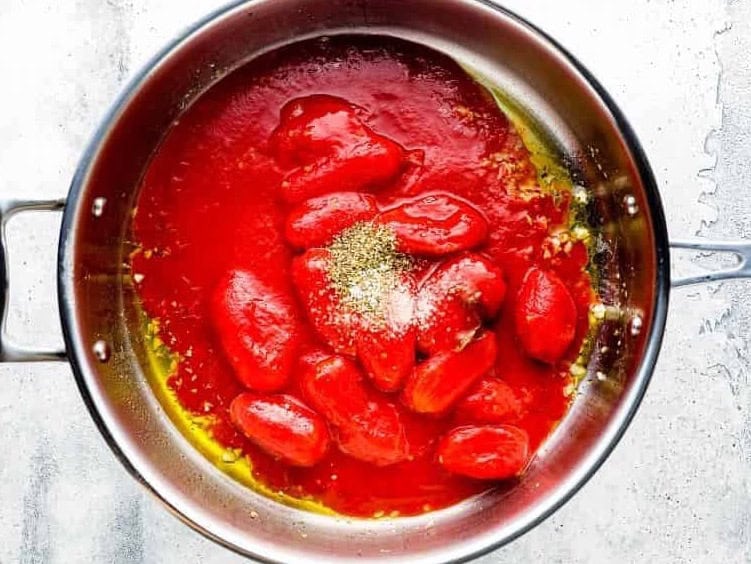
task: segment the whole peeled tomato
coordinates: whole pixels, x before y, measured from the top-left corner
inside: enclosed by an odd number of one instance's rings
[[[370,220],[377,214],[378,210],[375,199],[372,195],[358,192],[336,192],[307,200],[292,210],[287,218],[285,228],[285,237],[290,244],[300,248],[309,248],[328,244],[337,234],[358,222]]]
[[[529,441],[527,433],[517,427],[509,425],[488,425],[486,426],[466,426],[455,428],[442,438],[437,451],[438,461],[444,468],[453,473],[477,479],[505,479],[517,476],[523,471],[529,461]]]
[[[305,467],[314,465],[322,459],[326,452],[329,442],[329,437],[326,421],[294,397],[287,395],[275,395],[261,396],[251,393],[243,393],[236,397],[230,405],[230,416],[233,423],[245,436],[268,453],[292,465]]]
[[[492,331],[486,331],[460,351],[445,351],[432,356],[417,366],[407,382],[402,394],[403,401],[409,408],[418,413],[429,414],[442,414],[462,397],[475,382],[493,367],[497,355],[496,336]]]
[[[375,136],[354,145],[349,150],[320,160],[308,165],[292,170],[281,183],[281,194],[284,200],[291,204],[302,202],[306,199],[340,190],[353,191],[378,188],[387,183],[398,175],[402,167],[402,149],[394,142],[379,136]]]
[[[516,332],[526,354],[537,360],[552,364],[561,359],[573,342],[576,328],[577,312],[575,303],[568,289],[559,277],[552,272],[533,267],[526,272],[518,292],[515,311],[515,322]]]
[[[340,300],[332,286],[328,271],[331,255],[328,249],[318,248],[312,248],[292,260],[292,276],[297,293],[307,315],[307,319],[324,342],[330,346],[335,352],[354,356],[356,352],[355,342],[348,321],[351,317],[343,310]]]
[[[285,168],[306,164],[335,153],[338,149],[342,138],[355,138],[365,134],[362,124],[355,114],[355,107],[344,99],[328,95],[313,95],[291,99],[279,111],[279,126],[272,132],[269,142],[272,154]]]
[[[358,359],[373,385],[379,390],[385,392],[395,392],[401,389],[414,368],[416,360],[416,330],[414,324],[414,305],[415,283],[413,277],[407,273],[401,273],[395,288],[391,288],[383,298],[380,317],[363,316],[361,326],[352,328],[356,344]]]
[[[459,351],[472,341],[482,326],[482,321],[476,310],[457,296],[446,294],[436,296],[430,292],[421,291],[418,295],[416,309],[417,347],[423,354],[432,355],[447,351]]]
[[[211,301],[211,318],[225,355],[240,382],[254,391],[276,391],[285,385],[295,362],[300,332],[294,304],[291,299],[263,282],[252,272],[245,270],[232,270],[220,280],[214,291]]]
[[[338,355],[330,355],[307,364],[301,374],[301,387],[308,402],[331,423],[335,430],[335,438],[340,450],[353,458],[379,466],[384,466],[407,460],[410,455],[405,429],[395,406],[366,387],[362,373],[353,361]]]
[[[475,253],[466,253],[445,262],[439,269],[437,276],[439,286],[456,295],[467,303],[479,307],[484,317],[490,319],[496,316],[500,309],[506,293],[506,287],[503,272],[498,265],[489,258],[483,255]]]
[[[484,242],[489,234],[487,220],[476,208],[466,201],[444,192],[437,192],[421,195],[403,202],[379,215],[376,220],[379,224],[387,226],[394,231],[400,252],[429,256],[439,256],[473,248]]]
[[[481,326],[481,317],[490,320],[498,314],[506,294],[506,286],[502,270],[488,257],[475,253],[463,253],[442,263],[424,280],[419,289],[416,302],[416,311],[418,322],[418,345],[421,351],[430,354],[443,350],[459,350],[469,342]]]
[[[498,378],[484,378],[476,383],[469,392],[457,405],[455,413],[458,420],[476,423],[515,423],[523,417],[526,407],[523,396],[517,393],[509,384]]]
[[[411,282],[405,278],[399,292],[392,292],[393,304],[389,303],[382,325],[369,323],[367,319],[343,304],[331,281],[328,269],[332,259],[330,249],[314,248],[308,250],[293,260],[293,278],[301,301],[311,324],[323,341],[337,353],[358,357],[363,367],[376,388],[382,391],[391,392],[399,390],[414,367],[415,359],[415,332],[410,320],[402,320],[404,306],[407,312],[411,313]]]
[[[388,328],[383,329],[356,330],[356,338],[357,355],[363,368],[376,388],[384,392],[395,392],[401,389],[406,379],[414,369],[415,361],[415,331],[411,328],[401,334],[393,332]]]
[[[283,165],[298,165],[285,176],[280,188],[282,198],[292,205],[310,198],[338,191],[356,191],[380,187],[392,180],[401,172],[404,162],[405,151],[398,143],[373,131],[358,116],[358,109],[341,98],[325,95],[314,95],[295,99],[286,104],[280,113],[280,124],[272,134],[269,144],[277,159]]]

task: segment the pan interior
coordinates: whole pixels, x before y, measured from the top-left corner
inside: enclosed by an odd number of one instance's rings
[[[665,228],[653,180],[630,133],[586,77],[549,41],[515,17],[476,0],[387,0],[374,5],[363,2],[330,3],[325,0],[257,0],[223,11],[162,53],[126,92],[90,146],[74,182],[65,219],[61,249],[60,286],[67,340],[82,393],[110,444],[129,469],[182,517],[204,533],[243,553],[280,561],[360,558],[444,561],[465,557],[515,537],[565,500],[592,471],[618,438],[645,389],[663,327],[665,302]],[[597,291],[605,304],[590,361],[570,411],[519,482],[447,509],[422,516],[382,521],[356,520],[309,513],[266,499],[219,471],[190,445],[168,418],[148,383],[150,363],[128,271],[129,229],[141,174],[168,127],[205,89],[248,60],[274,47],[305,38],[342,33],[386,34],[421,43],[446,53],[509,96],[544,133],[586,195],[588,219],[598,232],[593,260],[598,270]],[[107,362],[100,362],[92,352],[93,344],[103,339],[113,352]]]

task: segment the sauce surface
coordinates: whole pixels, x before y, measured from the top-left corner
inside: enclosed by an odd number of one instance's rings
[[[301,320],[300,350],[320,348],[322,343],[306,319],[292,281],[292,260],[298,252],[285,239],[285,220],[292,207],[280,198],[279,187],[291,167],[276,157],[269,141],[280,122],[280,110],[291,100],[320,94],[340,98],[355,106],[367,127],[404,147],[408,158],[402,172],[374,195],[382,207],[401,198],[432,191],[450,193],[470,202],[485,215],[489,225],[488,241],[478,249],[502,267],[507,289],[501,312],[494,324],[498,352],[492,376],[505,381],[524,407],[513,424],[528,433],[530,450],[535,451],[567,411],[573,379],[568,368],[578,355],[589,328],[588,313],[593,298],[584,241],[573,236],[570,184],[541,177],[515,128],[491,94],[452,60],[429,49],[395,39],[345,36],[300,43],[271,52],[232,73],[198,99],[167,134],[143,178],[132,233],[138,249],[131,257],[133,277],[143,311],[158,325],[159,338],[178,360],[166,383],[186,412],[206,418],[208,432],[221,446],[236,449],[249,458],[254,479],[271,490],[295,498],[310,498],[337,512],[357,516],[410,515],[451,505],[493,484],[453,474],[437,463],[435,449],[440,436],[464,423],[461,411],[445,417],[419,416],[408,409],[393,395],[372,391],[395,405],[404,424],[413,459],[382,467],[352,458],[334,447],[313,467],[295,467],[277,460],[237,431],[230,420],[229,405],[245,388],[238,382],[210,318],[210,298],[218,282],[233,268],[253,271],[266,287],[288,300]],[[577,306],[576,335],[564,358],[553,364],[534,361],[522,352],[514,327],[515,300],[524,276],[532,265],[555,273],[564,281]],[[302,398],[297,369],[281,391]]]

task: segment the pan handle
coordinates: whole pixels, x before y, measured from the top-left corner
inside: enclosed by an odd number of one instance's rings
[[[25,211],[63,211],[65,204],[65,200],[30,200],[0,199],[0,362],[58,361],[67,359],[66,350],[44,350],[16,345],[8,335],[7,323],[9,300],[9,284],[6,236],[6,226],[9,219],[16,214]]]
[[[708,241],[699,239],[691,240],[670,240],[671,249],[684,249],[700,251],[732,253],[738,260],[738,264],[732,268],[708,272],[704,274],[684,277],[671,277],[671,286],[676,287],[730,279],[751,278],[751,241]]]

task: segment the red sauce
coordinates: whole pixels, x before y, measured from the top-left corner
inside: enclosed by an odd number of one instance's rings
[[[268,288],[287,299],[301,319],[300,350],[323,346],[305,318],[291,280],[291,263],[296,252],[284,239],[284,221],[291,208],[279,196],[280,185],[290,166],[275,159],[268,141],[280,121],[280,109],[292,99],[319,94],[333,95],[355,105],[368,128],[404,147],[409,154],[407,167],[375,195],[381,206],[396,198],[438,189],[466,199],[483,212],[490,226],[488,241],[479,249],[502,267],[508,291],[495,325],[498,349],[495,374],[511,387],[524,404],[514,425],[526,432],[533,452],[565,413],[569,402],[563,390],[570,384],[568,365],[578,352],[588,328],[588,310],[593,294],[586,270],[587,252],[581,242],[551,254],[550,234],[567,224],[570,212],[568,192],[550,194],[539,188],[535,169],[519,136],[490,95],[449,58],[420,46],[387,38],[340,37],[297,44],[264,55],[228,76],[197,100],[166,135],[143,179],[134,222],[134,236],[140,250],[131,258],[139,295],[147,315],[159,321],[160,337],[181,359],[168,384],[186,410],[216,418],[211,433],[223,445],[241,448],[251,459],[255,477],[273,488],[297,497],[311,496],[339,513],[362,516],[398,511],[402,516],[444,507],[488,488],[490,483],[450,473],[436,461],[435,448],[440,437],[462,423],[461,412],[447,417],[415,415],[392,395],[372,391],[395,405],[404,423],[413,459],[381,468],[349,457],[333,446],[314,467],[294,467],[276,459],[245,438],[230,422],[228,407],[244,389],[236,378],[210,320],[210,297],[217,283],[232,269],[251,269]],[[578,314],[575,338],[565,357],[554,365],[531,360],[522,352],[514,326],[515,300],[524,275],[532,265],[557,273],[573,296]],[[297,370],[282,391],[301,398]]]

